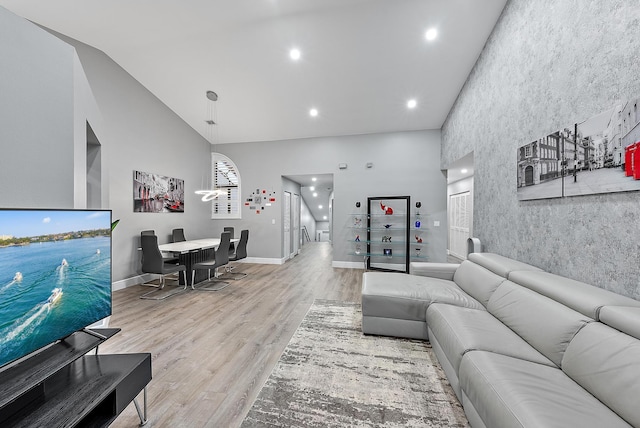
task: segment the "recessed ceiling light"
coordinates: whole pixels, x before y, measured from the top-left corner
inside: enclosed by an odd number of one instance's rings
[[[319,205],[318,208],[321,209],[324,207],[321,205]]]
[[[295,48],[294,48],[290,50],[289,54],[291,59],[295,61],[299,60],[301,57],[301,52],[299,49]]]
[[[327,220],[327,216],[323,216],[323,220]]]
[[[317,179],[316,177],[312,177],[312,179],[310,179],[314,182],[318,180]]]
[[[462,169],[461,172],[463,174],[465,174],[469,171],[466,169]]]
[[[313,109],[310,109],[309,113],[311,117],[317,117],[318,115],[318,110],[315,108],[311,108]]]
[[[314,186],[310,186],[310,191],[315,191],[315,187]]]
[[[317,193],[313,193],[313,197],[317,197],[319,195]]]
[[[407,107],[410,109],[412,109],[416,107],[417,105],[417,101],[414,99],[410,99],[407,103]]]
[[[425,37],[428,41],[432,41],[437,37],[438,33],[437,29],[433,28],[430,29],[425,32]]]

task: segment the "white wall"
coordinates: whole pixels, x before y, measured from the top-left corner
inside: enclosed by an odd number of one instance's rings
[[[74,67],[75,53],[73,48],[31,23],[0,7],[0,147],[2,151],[0,158],[0,205],[7,207],[26,207],[74,208]]]
[[[210,216],[210,204],[205,204],[193,193],[203,182],[207,183],[210,172],[210,144],[103,52],[58,34],[48,32],[0,7],[0,94],[0,143],[2,150],[0,173],[0,196],[3,206],[80,208],[86,205],[86,123],[88,119],[102,146],[102,207],[113,209],[113,218],[121,220],[113,235],[113,280],[118,281],[139,275],[139,232],[144,229],[155,229],[161,243],[168,242],[171,230],[176,227],[184,227],[188,237],[216,236]],[[133,173],[135,169],[185,179],[185,212],[168,214],[133,213]],[[206,104],[203,92],[203,115]]]
[[[349,214],[354,212],[356,200],[366,206],[367,196],[412,196],[412,202],[421,201],[423,205],[422,211],[428,214],[427,220],[432,225],[434,220],[440,221],[441,227],[429,229],[428,236],[427,256],[433,261],[446,261],[446,180],[439,168],[440,148],[440,132],[436,130],[379,134],[305,139],[270,142],[219,145],[216,149],[233,160],[240,172],[244,190],[258,188],[275,189],[277,194],[282,194],[282,175],[291,175],[332,173],[334,177],[333,234],[333,253],[334,261],[351,263],[355,266],[362,266],[362,257],[349,255],[352,243]],[[243,206],[243,219],[236,222],[252,231],[251,257],[280,259],[282,255],[281,232],[281,199],[277,209],[267,210],[264,214],[256,215]],[[338,163],[347,163],[348,167],[344,171],[338,168]],[[374,168],[368,169],[364,166],[370,161]]]

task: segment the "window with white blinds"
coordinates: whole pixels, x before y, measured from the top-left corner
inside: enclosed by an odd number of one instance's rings
[[[212,153],[212,183],[213,189],[219,190],[219,196],[212,200],[212,219],[237,219],[241,218],[241,181],[239,172],[235,164],[225,155],[218,153]]]
[[[450,254],[462,259],[466,259],[467,241],[470,235],[471,200],[471,196],[470,192],[464,192],[459,194],[451,195],[449,202],[449,248]]]

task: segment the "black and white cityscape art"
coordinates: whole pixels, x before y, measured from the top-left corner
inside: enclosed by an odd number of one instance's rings
[[[581,122],[571,125],[519,147],[517,153],[517,190],[518,200],[530,200],[640,190],[640,113],[638,109],[639,97],[619,104]]]
[[[180,212],[184,212],[184,180],[140,171],[134,171],[133,186],[134,212],[150,212],[155,213]]]

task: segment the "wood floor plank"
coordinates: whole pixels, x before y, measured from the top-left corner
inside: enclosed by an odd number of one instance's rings
[[[236,269],[250,274],[242,280],[234,281],[226,288],[216,292],[192,291],[161,301],[142,300],[137,297],[150,289],[141,285],[113,292],[114,310],[109,326],[122,328],[122,332],[100,346],[100,353],[151,352],[152,356],[153,379],[148,388],[149,427],[238,427],[315,298],[359,302],[361,296],[362,270],[332,268],[331,244],[323,242],[305,244],[300,255],[282,265],[242,264]],[[134,406],[130,405],[111,426],[116,428],[137,426],[139,422]]]

